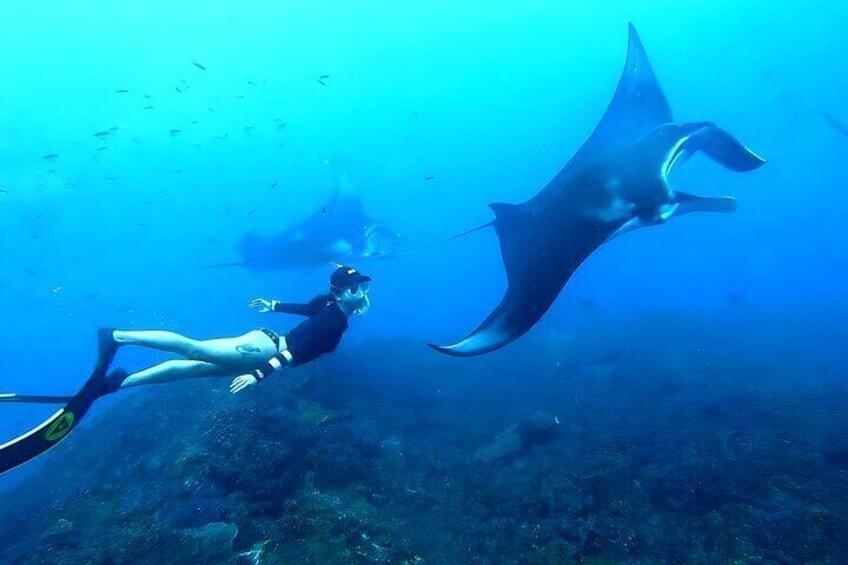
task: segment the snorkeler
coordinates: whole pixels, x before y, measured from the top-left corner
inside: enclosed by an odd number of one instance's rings
[[[286,367],[306,364],[325,354],[335,350],[348,326],[348,319],[355,314],[363,315],[370,306],[369,292],[371,279],[352,268],[340,266],[330,276],[330,292],[316,297],[306,304],[286,304],[275,300],[255,299],[249,305],[261,313],[276,312],[307,316],[305,320],[282,336],[265,328],[252,331],[240,337],[205,340],[194,340],[173,332],[102,330],[98,331],[98,358],[92,373],[81,390],[75,396],[41,396],[0,393],[0,402],[59,403],[66,405],[36,428],[0,446],[0,474],[39,455],[66,437],[98,398],[128,387],[202,377],[235,377],[230,386],[230,392],[235,393],[253,385]],[[132,374],[120,369],[107,371],[119,348],[125,345],[136,345],[179,354],[186,359],[168,361]]]
[[[264,327],[239,337],[198,341],[173,332],[161,331],[129,331],[113,330],[112,336],[117,346],[136,345],[178,354],[186,358],[181,360],[170,360],[130,375],[118,368],[106,374],[107,388],[111,392],[130,387],[192,378],[213,377],[235,377],[230,387],[230,392],[235,393],[255,384],[285,367],[302,365],[335,350],[348,326],[348,318],[354,314],[363,315],[370,305],[369,294],[371,279],[352,268],[339,266],[330,277],[330,293],[317,296],[305,304],[282,303],[276,300],[254,299],[249,306],[263,313],[276,312],[307,316],[305,320],[282,336]]]

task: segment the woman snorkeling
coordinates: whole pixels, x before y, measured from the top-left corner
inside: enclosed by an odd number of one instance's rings
[[[252,331],[240,337],[205,340],[195,340],[173,332],[161,331],[127,331],[104,329],[98,330],[98,357],[91,374],[79,392],[71,396],[20,395],[15,393],[0,393],[0,402],[59,404],[64,406],[38,426],[16,438],[0,445],[0,474],[40,455],[65,438],[80,421],[98,398],[128,387],[202,377],[235,377],[230,386],[231,393],[242,391],[287,366],[302,365],[335,350],[348,326],[348,319],[355,314],[364,314],[370,306],[369,293],[371,279],[352,268],[340,266],[331,275],[329,293],[320,295],[305,304],[286,304],[274,300],[254,299],[249,306],[263,313],[277,312],[301,315],[308,317],[283,336],[265,328]],[[119,348],[126,345],[136,345],[178,354],[185,359],[167,361],[132,374],[120,369],[108,370]]]
[[[330,277],[330,293],[318,295],[306,304],[283,303],[276,300],[254,299],[249,306],[263,313],[276,312],[308,317],[283,336],[265,328],[254,330],[239,337],[197,340],[173,332],[163,331],[133,331],[111,330],[111,337],[115,345],[114,349],[128,344],[175,353],[185,358],[178,360],[170,360],[132,374],[118,368],[106,374],[108,393],[124,388],[193,378],[212,377],[235,377],[230,387],[232,394],[244,390],[285,367],[302,365],[335,350],[348,326],[348,319],[355,314],[363,315],[370,306],[369,294],[371,278],[349,267],[339,266]]]

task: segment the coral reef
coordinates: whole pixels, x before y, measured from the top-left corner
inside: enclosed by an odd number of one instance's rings
[[[121,393],[101,401],[83,427],[42,459],[40,468],[0,501],[0,561],[7,563],[402,563],[466,563],[845,562],[848,510],[845,445],[848,384],[838,378],[808,378],[802,369],[714,351],[708,358],[688,347],[631,347],[626,354],[604,357],[545,346],[522,345],[525,366],[506,368],[497,356],[458,361],[423,352],[418,345],[397,341],[366,344],[355,352],[341,352],[312,367],[239,395],[227,394],[225,381],[188,382]]]

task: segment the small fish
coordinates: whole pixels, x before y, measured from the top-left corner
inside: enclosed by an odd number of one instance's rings
[[[180,169],[175,169],[172,171],[176,174],[181,174],[182,172],[182,170]]]
[[[124,94],[124,93],[128,93],[131,92],[127,89],[118,89],[114,92]]]
[[[8,193],[8,190],[4,188],[0,187],[0,193]]]
[[[152,97],[151,95],[147,94],[146,93],[143,97],[146,99],[151,99]]]
[[[192,125],[197,125],[199,122],[197,120],[193,120],[189,123]]]
[[[195,61],[193,61],[192,64],[198,68],[203,71],[207,71],[206,67],[199,63]]]
[[[207,107],[207,110],[214,113],[215,111],[216,110],[212,107]]]
[[[47,171],[47,174],[54,174],[56,171],[56,169],[51,169]]]
[[[274,182],[268,187],[271,189],[275,188],[277,187],[279,183],[278,182]]]
[[[142,206],[148,206],[152,203],[150,201],[146,201],[142,203]]]
[[[252,216],[254,212],[255,211],[251,209],[248,213],[247,216]]]
[[[326,86],[326,80],[330,78],[330,75],[325,74],[318,77],[317,82],[319,82],[322,86]]]
[[[96,294],[86,294],[84,297],[84,299],[88,301],[96,299],[99,296]]]
[[[92,135],[95,137],[104,137],[110,135],[110,132],[106,130],[101,130]]]
[[[142,108],[145,110],[153,109],[154,107],[155,106],[149,105]]]
[[[106,146],[102,146],[97,148],[97,151],[104,151],[108,149]]]
[[[108,181],[113,182],[117,180],[116,178],[112,176],[104,175],[104,177],[103,178]]]
[[[245,132],[249,133],[253,130],[253,126],[245,126],[244,129]]]
[[[66,183],[66,185],[71,186],[76,186],[76,182],[73,180],[68,180]]]
[[[201,148],[203,147],[202,144],[198,143],[193,143],[192,146],[196,148]]]
[[[326,214],[326,207],[323,207],[321,210],[321,214],[323,215]]]
[[[109,132],[114,132],[118,130],[117,126],[113,126],[109,128]]]
[[[250,85],[255,86],[256,84],[253,80],[249,80],[246,82]]]
[[[51,162],[58,158],[59,156],[58,154],[50,153],[52,154],[47,154],[42,157],[42,159]]]
[[[241,100],[244,100],[244,96],[242,95],[238,95],[234,98]]]
[[[178,87],[176,86],[174,87],[175,89],[178,93],[182,93],[183,91]]]
[[[287,126],[287,122],[282,122],[277,126],[276,131],[278,131],[278,132],[285,128]]]
[[[58,287],[54,287],[52,290],[53,293],[58,293],[63,291],[65,287],[61,286],[56,286]]]
[[[173,128],[175,129],[171,129],[170,132],[171,137],[174,137],[181,133],[181,130],[177,128]]]
[[[224,135],[223,136],[219,135],[214,136],[215,139],[220,140],[224,140],[228,138],[229,134],[228,133]]]
[[[823,112],[822,115],[830,124],[832,126],[845,137],[848,137],[848,126],[844,125],[828,114]]]
[[[425,181],[430,181],[435,179],[436,177],[433,175],[426,175],[424,178]]]

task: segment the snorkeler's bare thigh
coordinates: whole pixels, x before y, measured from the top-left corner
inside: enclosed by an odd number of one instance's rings
[[[271,337],[263,331],[254,330],[238,337],[203,340],[198,348],[198,359],[239,370],[249,371],[259,367],[262,363],[266,362],[278,352],[277,347]]]

